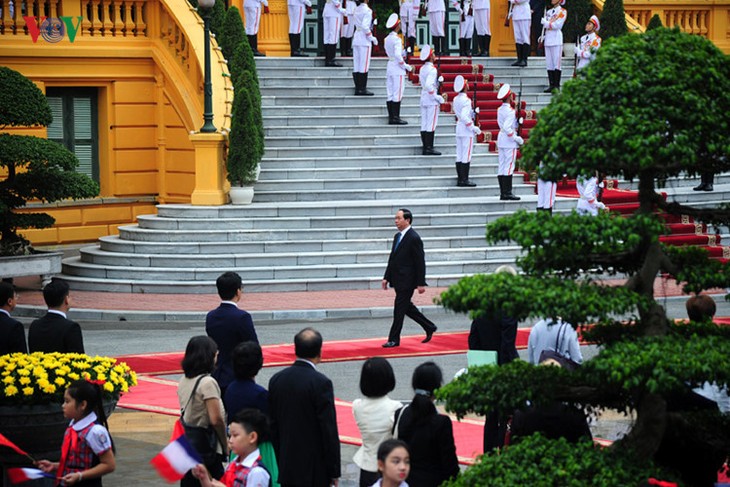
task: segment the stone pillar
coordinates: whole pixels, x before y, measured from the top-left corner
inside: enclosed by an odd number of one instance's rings
[[[195,148],[195,186],[191,196],[191,205],[222,205],[228,203],[228,195],[226,189],[226,184],[224,160],[225,136],[220,133],[195,133],[189,137]]]

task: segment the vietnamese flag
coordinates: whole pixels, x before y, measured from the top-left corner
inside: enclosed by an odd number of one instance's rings
[[[46,478],[55,479],[55,475],[50,473],[46,473],[39,469],[33,468],[10,468],[6,470],[8,478],[12,484],[17,484],[37,479]]]
[[[6,446],[12,449],[19,454],[22,455],[30,457],[30,455],[26,452],[21,449],[7,438],[4,435],[0,434],[0,446]]]

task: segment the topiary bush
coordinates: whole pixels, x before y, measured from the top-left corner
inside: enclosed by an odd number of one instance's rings
[[[606,0],[600,20],[601,24],[600,36],[605,40],[614,37],[620,36],[628,33],[628,28],[626,22],[623,0]]]
[[[237,7],[232,6],[226,11],[220,34],[217,38],[218,43],[225,59],[229,61],[229,69],[233,75],[233,69],[230,64],[236,48],[242,41],[247,39],[240,11]]]
[[[22,228],[48,228],[55,223],[54,218],[44,212],[16,213],[16,209],[24,207],[29,200],[52,202],[68,198],[76,199],[94,197],[100,192],[97,183],[84,174],[75,172],[78,162],[76,156],[59,143],[34,136],[15,135],[5,132],[0,132],[0,167],[8,173],[0,183],[0,255],[23,255],[33,252],[30,243],[17,232]],[[34,83],[16,71],[0,66],[0,131],[9,127],[29,127],[48,126],[53,119],[45,96]]]
[[[251,185],[255,182],[256,170],[262,154],[261,139],[254,114],[255,110],[251,91],[256,85],[249,71],[244,71],[239,79],[239,86],[235,91],[227,162],[228,180],[234,185]]]
[[[658,14],[654,14],[651,18],[647,26],[647,31],[662,27],[663,27],[663,24]]]
[[[568,16],[565,24],[563,28],[564,38],[564,42],[569,43],[575,43],[577,39],[585,33],[585,26],[589,19],[593,14],[593,8],[591,0],[567,0],[564,7],[568,12]]]

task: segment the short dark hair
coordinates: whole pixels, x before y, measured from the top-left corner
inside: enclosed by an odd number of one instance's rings
[[[185,377],[192,378],[202,374],[210,373],[214,370],[215,364],[215,357],[217,350],[217,346],[214,340],[206,335],[199,335],[191,338],[186,347],[185,354],[181,363]]]
[[[258,444],[268,440],[270,436],[269,423],[267,416],[258,409],[250,408],[244,408],[235,415],[230,423],[238,423],[245,429],[247,433],[256,432],[258,435]]]
[[[409,209],[403,208],[401,208],[397,211],[401,211],[403,214],[403,218],[409,222],[409,224],[412,224],[413,217],[412,213]]]
[[[708,295],[696,295],[689,298],[686,303],[686,307],[689,319],[696,322],[701,322],[713,318],[716,312],[716,305],[714,299]]]
[[[400,447],[404,448],[410,454],[408,446],[405,442],[399,439],[395,439],[391,438],[384,441],[379,445],[377,452],[377,460],[385,462],[385,461],[390,453],[397,448]]]
[[[219,276],[216,281],[216,285],[219,296],[222,300],[230,300],[234,298],[238,290],[242,288],[242,279],[239,274],[231,271],[228,271]]]
[[[43,289],[43,295],[46,305],[50,308],[56,308],[61,306],[69,293],[69,284],[63,279],[54,277]]]
[[[360,377],[360,389],[363,395],[372,398],[384,396],[394,390],[396,382],[392,366],[384,357],[373,357],[366,360],[363,364]]]
[[[431,394],[442,385],[443,379],[442,371],[438,365],[431,361],[429,361],[421,364],[415,368],[412,378],[412,386],[414,390],[419,389],[427,392]]]
[[[241,380],[250,379],[256,376],[263,366],[263,356],[261,347],[257,342],[251,341],[245,341],[240,343],[233,349],[232,356],[232,363],[234,375],[237,380]]]
[[[322,343],[322,337],[320,333],[312,328],[308,327],[298,332],[294,339],[295,351],[295,355],[300,358],[307,359],[312,359],[321,355]]]
[[[8,301],[14,298],[16,294],[16,290],[14,285],[10,283],[4,281],[0,281],[0,307],[6,306],[8,303]]]

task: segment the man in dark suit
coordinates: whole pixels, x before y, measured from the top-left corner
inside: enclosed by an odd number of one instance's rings
[[[388,339],[383,348],[399,347],[401,329],[406,315],[418,323],[426,331],[426,337],[421,343],[428,343],[437,329],[436,325],[423,315],[411,301],[414,292],[417,288],[419,294],[424,293],[426,284],[425,277],[425,255],[422,241],[419,235],[411,228],[412,214],[409,209],[399,209],[395,216],[395,224],[399,231],[394,237],[393,244],[382,284],[384,290],[390,285],[396,292],[394,307],[394,316]]]
[[[28,353],[25,336],[25,331],[22,323],[12,318],[10,314],[15,308],[18,296],[14,286],[8,282],[0,282],[0,337],[4,337],[0,341],[0,355],[8,354],[17,352],[24,353]]]
[[[232,272],[225,272],[216,281],[218,293],[222,301],[219,307],[209,312],[206,317],[206,334],[216,342],[218,349],[218,356],[216,366],[212,375],[218,382],[223,396],[227,387],[234,379],[232,360],[233,349],[240,343],[246,341],[258,341],[251,315],[247,312],[238,308],[238,303],[242,296],[242,280],[239,274]]]
[[[322,336],[313,328],[305,328],[296,335],[294,340],[296,359],[292,365],[274,375],[269,382],[269,412],[271,417],[273,442],[279,464],[279,483],[284,487],[322,487],[337,486],[340,475],[340,450],[332,381],[315,369],[321,360]]]
[[[68,283],[60,278],[53,278],[51,282],[44,287],[43,294],[48,310],[47,314],[31,323],[28,335],[28,344],[30,352],[39,352],[84,353],[84,348],[82,334],[79,324],[67,319],[66,315],[71,306]]]

